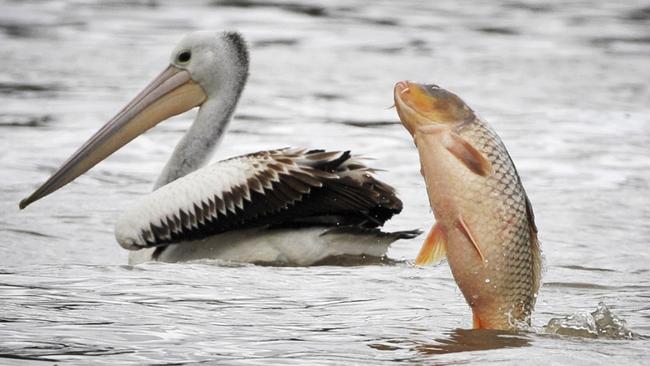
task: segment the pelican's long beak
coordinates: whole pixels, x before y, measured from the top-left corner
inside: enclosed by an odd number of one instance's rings
[[[20,202],[19,207],[23,209],[33,202],[57,190],[78,177],[120,148],[138,136],[162,121],[200,105],[205,101],[207,97],[204,91],[190,76],[189,72],[169,66],[115,116],[78,149],[48,180],[28,197]]]

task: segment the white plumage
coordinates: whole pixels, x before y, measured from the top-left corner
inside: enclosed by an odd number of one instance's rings
[[[269,230],[265,228],[256,228],[229,232],[194,241],[184,242],[168,246],[155,260],[165,262],[179,262],[210,259],[271,265],[289,265],[308,266],[321,263],[332,263],[352,257],[355,264],[383,257],[390,246],[398,237],[394,235],[383,235],[378,232],[352,232],[338,231],[320,227],[302,228]],[[154,255],[155,247],[131,252],[129,256],[129,264],[133,265],[150,261]]]

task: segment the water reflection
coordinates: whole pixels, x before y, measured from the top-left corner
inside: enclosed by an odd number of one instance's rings
[[[407,350],[422,355],[437,355],[498,349],[527,347],[531,345],[531,339],[527,334],[520,332],[480,329],[479,330],[458,328],[445,333],[443,337],[434,339],[433,341],[417,341],[402,339],[385,341],[380,343],[374,343],[368,344],[369,347],[380,351],[391,351],[391,352]]]
[[[443,354],[497,349],[505,348],[528,347],[531,343],[530,338],[523,333],[493,330],[455,329],[446,334],[446,337],[435,339],[435,343],[417,345],[415,348],[418,352],[428,354]]]

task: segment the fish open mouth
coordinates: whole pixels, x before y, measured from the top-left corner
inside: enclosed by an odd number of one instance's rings
[[[407,81],[400,81],[396,83],[394,88],[395,88],[396,95],[398,94],[400,95],[410,90],[409,82]]]
[[[410,81],[398,81],[394,87],[394,101],[398,115],[402,123],[412,136],[417,128],[418,127],[427,123],[436,123],[416,109],[410,106],[407,98],[409,97],[413,88],[420,88],[419,84],[408,82]]]

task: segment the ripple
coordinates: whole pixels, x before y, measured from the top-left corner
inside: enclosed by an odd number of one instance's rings
[[[248,0],[214,0],[213,4],[221,6],[231,7],[252,8],[263,8],[272,7],[281,9],[289,12],[306,15],[314,17],[320,17],[328,15],[326,8],[321,6],[307,4],[287,2],[261,1]]]
[[[0,95],[17,96],[21,96],[39,94],[52,95],[62,89],[61,86],[55,85],[33,84],[17,82],[6,82],[0,82]]]
[[[606,272],[617,272],[616,270],[604,268],[587,267],[578,265],[565,265],[561,266],[557,266],[561,268],[580,270],[585,271]]]
[[[383,178],[397,189],[405,209],[389,223],[389,232],[430,226],[433,222],[413,142],[390,107],[394,82],[405,79],[439,83],[459,93],[502,134],[533,203],[547,265],[534,319],[541,325],[604,300],[615,309],[613,316],[626,321],[625,329],[643,333],[650,328],[648,312],[648,181],[649,91],[647,6],[638,2],[569,1],[560,5],[536,0],[459,3],[455,1],[332,1],[202,1],[140,0],[135,2],[86,0],[79,2],[0,1],[3,68],[0,72],[0,140],[3,187],[0,191],[0,303],[0,364],[48,362],[101,365],[132,364],[386,364],[566,364],[638,364],[647,358],[650,340],[570,337],[542,331],[507,333],[471,330],[472,314],[447,264],[424,268],[411,265],[423,238],[395,242],[386,258],[361,263],[344,259],[313,268],[279,268],[219,261],[125,266],[127,253],[116,244],[111,230],[120,211],[147,189],[193,117],[192,111],[151,130],[79,179],[26,212],[14,207],[27,190],[47,177],[88,136],[120,108],[168,59],[171,46],[189,29],[227,28],[242,31],[251,46],[251,79],[217,154],[218,159],[269,148],[299,146],[353,151],[372,158]]]
[[[42,127],[47,125],[51,123],[54,119],[52,115],[40,115],[18,114],[0,114],[0,127]]]

